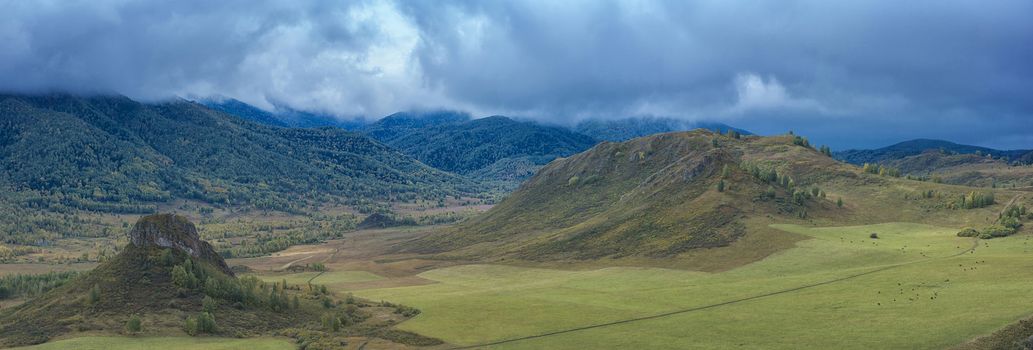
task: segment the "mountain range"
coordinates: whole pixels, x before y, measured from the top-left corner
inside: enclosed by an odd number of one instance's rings
[[[477,182],[426,165],[364,135],[333,127],[313,128],[280,128],[255,123],[182,100],[145,104],[120,96],[82,97],[58,94],[29,96],[0,95],[0,187],[0,206],[59,213],[77,210],[112,213],[148,213],[179,200],[194,201],[208,206],[249,208],[297,212],[311,211],[318,206],[339,204],[357,207],[421,199],[436,201],[449,197],[477,195],[483,191]],[[23,224],[30,216],[5,213],[4,232],[30,232],[54,223],[45,220],[32,224]]]
[[[833,153],[834,157],[840,160],[857,165],[862,165],[866,163],[877,164],[899,170],[903,174],[929,178],[947,183],[972,186],[990,187],[999,186],[1024,187],[1033,185],[1033,150],[1000,150],[983,147],[959,144],[943,140],[915,139],[872,150],[850,150]]]

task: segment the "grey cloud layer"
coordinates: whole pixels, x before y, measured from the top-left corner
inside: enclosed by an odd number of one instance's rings
[[[1002,147],[1033,147],[1033,78],[1033,1],[778,1],[733,3],[726,1],[506,1],[321,2],[191,1],[173,3],[120,1],[48,2],[3,1],[5,12],[0,18],[0,90],[116,91],[137,98],[223,94],[263,106],[275,103],[341,115],[378,116],[408,108],[458,108],[481,114],[506,113],[565,122],[587,117],[615,117],[639,114],[721,120],[764,133],[794,129],[836,146],[867,146],[909,137],[938,137]]]

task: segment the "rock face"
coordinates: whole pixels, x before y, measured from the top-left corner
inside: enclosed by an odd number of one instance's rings
[[[177,249],[195,258],[208,262],[228,275],[233,276],[233,272],[224,261],[214,250],[211,245],[200,238],[194,225],[186,217],[170,214],[155,214],[140,218],[129,233],[129,237],[131,244],[137,247],[157,247]]]

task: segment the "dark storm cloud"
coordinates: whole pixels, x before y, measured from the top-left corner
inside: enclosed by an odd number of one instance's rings
[[[760,1],[736,3],[725,1],[592,1],[234,2],[33,2],[7,1],[0,25],[0,89],[33,90],[117,91],[138,98],[223,94],[268,107],[271,102],[344,115],[380,116],[402,108],[441,107],[471,110],[478,114],[503,113],[568,123],[581,118],[651,115],[718,120],[766,134],[792,129],[834,146],[871,146],[914,137],[938,137],[998,147],[1033,147],[1033,22],[1033,3],[1026,1]]]

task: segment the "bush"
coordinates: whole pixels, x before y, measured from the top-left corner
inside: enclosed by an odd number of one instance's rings
[[[202,302],[202,311],[210,313],[214,313],[216,309],[218,304],[216,300],[211,297],[206,295],[203,299]]]
[[[871,233],[869,237],[872,239],[877,239],[879,238],[877,233]]]
[[[142,322],[139,316],[134,314],[127,321],[125,327],[128,333],[132,334],[139,333],[142,329]]]
[[[972,228],[965,228],[956,234],[959,237],[976,237],[980,235],[980,233],[976,230]]]
[[[982,231],[980,237],[985,239],[988,238],[1003,237],[1008,236],[1015,233],[1016,230],[1012,228],[1000,225],[991,225]]]
[[[202,312],[195,318],[188,317],[185,321],[184,329],[189,335],[208,334],[213,334],[216,330],[216,324],[214,316],[208,312]]]

